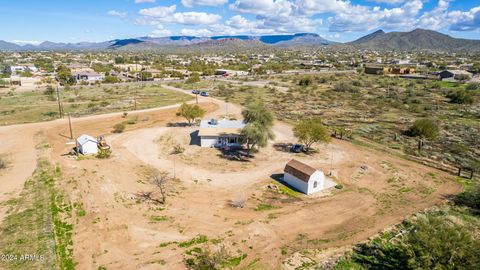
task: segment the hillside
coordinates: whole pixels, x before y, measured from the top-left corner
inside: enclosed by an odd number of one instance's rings
[[[395,32],[385,33],[384,31],[380,30],[356,40],[347,44],[357,48],[377,50],[390,50],[413,51],[473,51],[477,52],[480,51],[480,40],[458,39],[432,30],[416,29],[409,32]]]

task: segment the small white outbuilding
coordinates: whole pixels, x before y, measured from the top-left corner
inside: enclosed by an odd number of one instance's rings
[[[84,155],[89,155],[91,154],[96,155],[98,152],[98,144],[97,139],[91,136],[84,134],[77,138],[76,143],[78,153],[80,153]]]
[[[311,194],[322,190],[331,186],[332,181],[326,181],[329,183],[326,184],[325,176],[323,172],[315,169],[312,167],[306,164],[294,159],[293,159],[285,165],[284,174],[284,180],[287,184],[301,192],[307,194]]]

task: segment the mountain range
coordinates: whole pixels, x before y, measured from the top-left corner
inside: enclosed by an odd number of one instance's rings
[[[364,49],[377,50],[418,51],[471,51],[480,52],[480,40],[458,39],[435,31],[422,29],[416,29],[409,32],[395,32],[385,33],[382,29],[375,32],[348,43],[346,45]]]
[[[416,29],[409,32],[393,32],[387,33],[381,30],[371,33],[354,41],[342,44],[327,40],[317,34],[311,33],[303,33],[288,35],[275,35],[253,36],[248,35],[203,37],[189,36],[149,37],[142,37],[126,39],[119,39],[102,42],[58,43],[47,41],[37,45],[20,45],[0,40],[0,50],[7,51],[68,51],[115,50],[143,50],[176,49],[202,50],[217,49],[228,49],[232,50],[243,49],[259,49],[285,47],[303,47],[334,46],[334,48],[345,48],[379,50],[414,51],[457,51],[480,52],[480,40],[458,39],[432,30]]]

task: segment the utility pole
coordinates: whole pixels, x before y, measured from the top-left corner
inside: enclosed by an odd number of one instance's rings
[[[198,93],[195,93],[196,101],[197,106],[198,104]]]
[[[61,103],[59,89],[58,84],[56,88],[57,92],[57,98],[59,109],[59,117],[62,118],[63,118],[63,108]]]
[[[70,113],[68,113],[68,120],[69,122],[70,136],[73,141],[73,134],[71,120]]]

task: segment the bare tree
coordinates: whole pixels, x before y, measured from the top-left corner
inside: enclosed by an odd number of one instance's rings
[[[230,205],[235,208],[243,208],[245,205],[247,200],[244,194],[236,194],[235,198],[230,201]]]
[[[152,176],[152,183],[159,189],[161,196],[161,203],[163,203],[163,205],[166,201],[166,185],[170,178],[167,172],[158,172]]]

